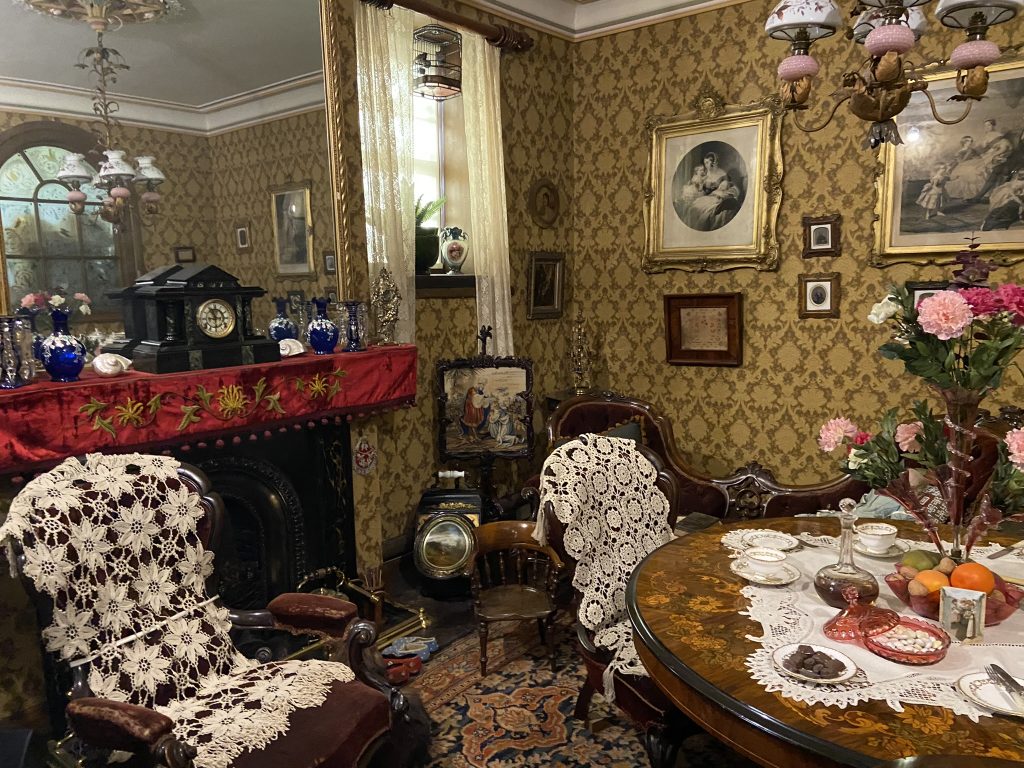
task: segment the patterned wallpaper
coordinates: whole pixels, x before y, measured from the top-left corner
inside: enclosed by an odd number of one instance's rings
[[[752,459],[774,469],[782,482],[811,483],[839,474],[812,441],[822,421],[843,411],[868,426],[884,409],[928,394],[896,364],[882,361],[875,352],[885,333],[865,320],[867,312],[893,281],[944,278],[945,269],[903,266],[881,270],[866,266],[872,239],[874,153],[859,146],[867,126],[841,109],[836,122],[818,134],[806,135],[787,124],[783,136],[785,174],[779,233],[782,257],[779,272],[734,271],[729,273],[645,275],[639,268],[644,242],[643,179],[649,148],[641,126],[648,115],[684,113],[703,82],[708,81],[731,103],[752,101],[775,91],[775,69],[786,47],[765,37],[762,24],[774,1],[758,0],[577,44],[572,51],[574,92],[571,116],[575,190],[573,216],[576,257],[572,271],[574,293],[590,327],[600,339],[601,384],[654,401],[674,423],[681,450],[700,468],[721,475]],[[744,364],[738,368],[675,367],[665,364],[663,294],[732,291],[745,293]],[[841,317],[835,320],[797,319],[797,282],[800,272],[841,272]],[[802,260],[802,215],[843,214],[843,256]],[[820,43],[814,52],[823,66],[810,119],[818,115],[840,72],[854,64],[853,45],[838,36]],[[931,58],[947,54],[959,40],[933,22],[922,55]],[[1024,390],[1019,372],[1010,375],[998,402],[1019,402]],[[997,279],[1024,278],[1024,269],[997,272]],[[1018,42],[1024,29],[1017,23],[1008,25]],[[997,42],[1006,42],[1006,29],[995,29]]]

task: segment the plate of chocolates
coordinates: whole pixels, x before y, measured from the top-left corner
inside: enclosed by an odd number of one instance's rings
[[[843,682],[856,676],[857,668],[854,662],[842,652],[825,646],[807,643],[794,643],[777,648],[772,655],[773,662],[777,669],[784,674],[800,681],[815,684],[831,684]]]

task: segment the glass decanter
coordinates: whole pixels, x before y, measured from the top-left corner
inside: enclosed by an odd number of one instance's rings
[[[857,593],[857,602],[866,605],[874,602],[879,594],[879,586],[877,580],[871,573],[856,565],[853,558],[854,529],[857,516],[854,510],[856,503],[849,499],[845,499],[840,502],[839,518],[841,525],[841,534],[839,544],[839,561],[835,564],[823,567],[815,574],[814,585],[819,597],[829,605],[838,608],[846,608],[850,602],[844,594],[847,587],[853,587]]]

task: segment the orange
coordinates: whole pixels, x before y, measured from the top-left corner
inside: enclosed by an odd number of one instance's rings
[[[921,570],[914,578],[928,588],[929,592],[934,592],[946,586],[950,585],[949,579],[942,573],[936,570]]]
[[[979,563],[966,563],[954,569],[950,578],[950,582],[953,587],[989,593],[995,588],[996,584],[994,575],[989,569]]]

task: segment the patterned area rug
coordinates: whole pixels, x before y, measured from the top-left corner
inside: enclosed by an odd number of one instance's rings
[[[553,674],[545,651],[532,625],[492,625],[489,647],[489,672],[486,678],[479,677],[479,642],[475,635],[458,640],[430,660],[419,677],[410,686],[421,698],[434,726],[430,768],[507,768],[527,766],[606,766],[612,768],[647,768],[649,763],[637,731],[598,695],[593,700],[590,726],[571,717],[585,675],[565,625],[559,626],[558,671]],[[676,768],[754,768],[753,764],[703,734],[685,740]]]

